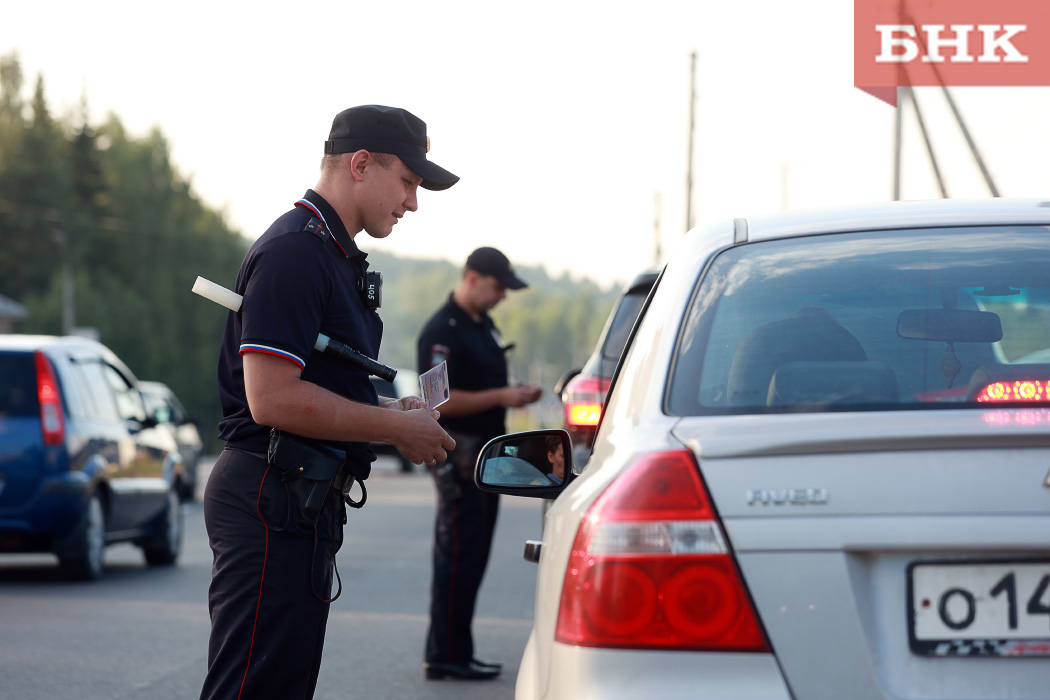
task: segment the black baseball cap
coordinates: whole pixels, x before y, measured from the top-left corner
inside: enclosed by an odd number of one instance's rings
[[[507,289],[516,290],[528,287],[527,283],[515,275],[508,259],[501,251],[492,247],[482,247],[473,251],[468,257],[466,263],[467,269],[473,270],[485,275],[493,276]]]
[[[411,170],[423,179],[422,187],[431,190],[444,190],[458,182],[459,177],[428,160],[426,156],[430,149],[430,141],[426,131],[426,124],[417,117],[404,109],[379,105],[364,105],[350,108],[341,112],[334,118],[329,138],[325,143],[325,154],[332,154],[354,152],[361,150],[397,155]]]

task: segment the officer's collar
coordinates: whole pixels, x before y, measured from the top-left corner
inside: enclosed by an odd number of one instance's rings
[[[308,189],[305,195],[295,204],[309,209],[320,218],[345,256],[366,258],[367,254],[362,252],[356,245],[353,239],[348,233],[339,216],[332,206],[320,195],[311,189]]]

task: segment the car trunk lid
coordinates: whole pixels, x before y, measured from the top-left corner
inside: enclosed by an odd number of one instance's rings
[[[988,411],[871,412],[690,418],[681,420],[673,433],[694,452],[770,641],[795,695],[808,698],[955,698],[1032,697],[1045,693],[1050,658],[1003,658],[1008,652],[1050,653],[1050,615],[1050,562],[1050,411],[1005,409]]]

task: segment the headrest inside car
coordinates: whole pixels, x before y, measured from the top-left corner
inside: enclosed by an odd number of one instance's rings
[[[831,405],[897,402],[899,392],[897,379],[889,363],[875,361],[796,361],[784,365],[776,370],[770,382],[766,405],[773,406],[826,404]]]

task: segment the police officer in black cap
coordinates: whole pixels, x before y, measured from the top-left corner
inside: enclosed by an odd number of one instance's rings
[[[366,256],[354,242],[361,230],[378,239],[387,236],[402,216],[417,209],[417,187],[443,191],[459,178],[428,160],[429,143],[424,122],[403,109],[371,105],[346,109],[334,118],[318,181],[251,246],[238,273],[235,291],[244,296],[240,311],[229,313],[220,350],[218,380],[223,413],[219,435],[227,443],[211,474],[204,497],[205,520],[214,557],[209,603],[212,624],[207,675],[200,698],[311,699],[317,680],[330,603],[338,576],[334,566],[346,517],[342,485],[363,484],[375,455],[367,448],[370,441],[390,442],[411,462],[438,463],[455,444],[420,398],[379,399],[366,370],[313,349],[321,333],[373,359],[378,356],[382,331],[375,295],[365,289]]]
[[[531,385],[508,385],[507,349],[488,312],[504,298],[507,289],[523,289],[528,285],[515,275],[506,256],[496,248],[482,247],[469,254],[461,279],[445,304],[427,321],[418,340],[417,361],[420,373],[447,361],[450,397],[441,407],[440,423],[458,443],[448,457],[430,469],[439,493],[434,536],[429,628],[426,639],[424,672],[427,679],[455,678],[476,680],[493,678],[501,672],[501,664],[482,661],[474,653],[472,622],[477,595],[488,560],[498,511],[498,495],[480,491],[473,482],[473,468],[481,448],[488,440],[504,433],[506,409],[526,406],[540,399],[541,388]]]

